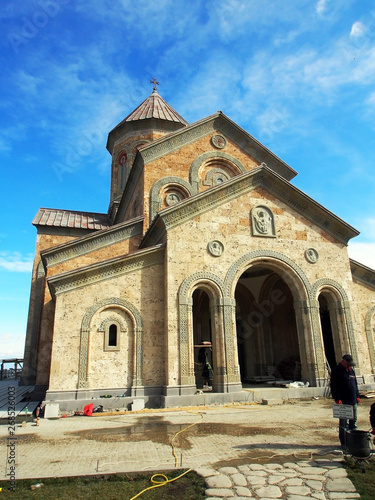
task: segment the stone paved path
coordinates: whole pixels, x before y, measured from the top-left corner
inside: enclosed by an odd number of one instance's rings
[[[289,500],[304,500],[311,498],[322,500],[356,499],[360,497],[352,483],[348,478],[345,470],[339,460],[323,460],[304,461],[296,463],[274,464],[261,465],[257,464],[243,465],[236,467],[223,467],[217,470],[209,468],[197,469],[197,472],[205,478],[206,488],[206,498],[210,500],[218,500],[238,498],[244,500],[250,498],[262,500],[280,499]]]

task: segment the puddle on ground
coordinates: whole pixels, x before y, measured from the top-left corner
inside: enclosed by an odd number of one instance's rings
[[[70,435],[75,437],[102,442],[123,442],[150,441],[169,445],[173,442],[176,447],[187,450],[192,447],[188,437],[195,436],[207,436],[216,435],[239,436],[270,435],[287,435],[289,431],[282,427],[278,427],[266,428],[233,424],[212,423],[200,422],[193,426],[187,429],[192,424],[175,424],[160,417],[140,418],[138,423],[132,426],[126,426],[96,429],[94,430],[89,429],[71,432]]]

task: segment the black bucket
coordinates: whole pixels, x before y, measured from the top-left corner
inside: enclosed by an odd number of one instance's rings
[[[370,448],[370,443],[371,437],[370,433],[366,431],[356,430],[346,431],[346,443],[348,451],[353,457],[360,458],[365,458],[369,457],[371,453]]]

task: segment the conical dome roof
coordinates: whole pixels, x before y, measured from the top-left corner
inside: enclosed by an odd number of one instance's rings
[[[107,143],[107,149],[112,154],[115,142],[121,139],[124,134],[141,130],[150,127],[165,131],[166,134],[187,126],[188,122],[171,107],[158,93],[154,84],[154,89],[150,96],[146,99],[133,111],[115,127],[109,133]]]
[[[176,122],[180,123],[184,125],[188,125],[188,122],[180,115],[160,96],[154,87],[152,94],[146,99],[131,113],[124,119],[122,123],[137,120],[149,119],[152,118]]]

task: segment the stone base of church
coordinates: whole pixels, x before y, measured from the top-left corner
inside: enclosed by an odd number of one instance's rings
[[[61,391],[47,390],[44,403],[58,403],[60,411],[65,412],[83,410],[86,405],[92,403],[95,407],[101,405],[106,410],[113,410],[128,411],[132,409],[132,404],[137,400],[143,400],[144,408],[151,409],[217,405],[236,403],[281,404],[285,401],[293,399],[306,399],[326,397],[330,398],[329,388],[327,386],[290,388],[267,387],[263,386],[255,387],[244,387],[240,384],[225,384],[220,393],[215,386],[211,390],[199,389],[195,386],[162,386],[123,388],[81,389],[69,391]],[[361,393],[375,390],[375,382],[363,384],[359,383],[359,389]]]

